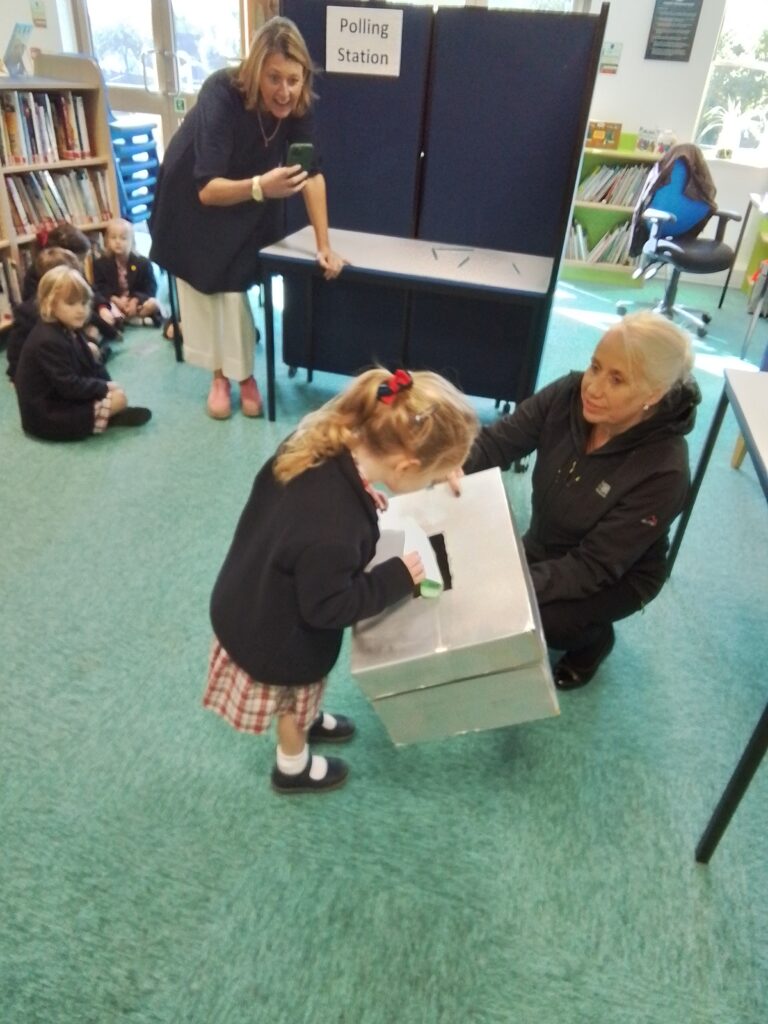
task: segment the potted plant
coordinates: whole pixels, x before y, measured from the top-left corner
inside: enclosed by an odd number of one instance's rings
[[[705,143],[714,136],[715,156],[721,159],[731,159],[735,150],[741,149],[744,140],[752,140],[754,145],[758,145],[765,134],[768,123],[768,106],[749,107],[743,110],[740,101],[728,98],[725,106],[717,106],[712,108],[704,115],[698,141]]]

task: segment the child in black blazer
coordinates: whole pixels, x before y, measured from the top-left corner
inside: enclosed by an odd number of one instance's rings
[[[13,382],[24,343],[39,319],[39,314],[36,291],[32,296],[15,305],[13,311],[13,321],[9,330],[6,349],[7,361],[7,376]],[[35,277],[38,282],[47,271],[57,266],[65,265],[76,270],[80,270],[80,264],[75,254],[66,249],[56,246],[42,249],[35,258],[33,268]],[[99,352],[98,360],[103,361]]]
[[[92,295],[90,287],[78,271],[63,264],[47,271],[41,279],[38,288],[39,320],[28,336],[21,351],[14,381],[23,430],[27,433],[46,440],[77,440],[103,431],[109,426],[140,426],[151,418],[150,409],[129,407],[125,390],[112,380],[82,331],[90,315]]]
[[[97,292],[108,297],[130,325],[161,326],[162,314],[156,296],[157,286],[151,261],[133,251],[133,235],[132,226],[127,220],[116,218],[108,223],[105,230],[105,254],[94,261],[94,286]]]
[[[305,418],[258,473],[211,597],[211,617],[214,633],[204,704],[242,732],[263,733],[275,718],[278,744],[271,786],[282,794],[318,792],[342,785],[348,768],[341,759],[311,756],[306,742],[338,742],[350,739],[355,730],[349,719],[320,711],[326,676],[338,658],[344,628],[376,614],[410,595],[425,576],[418,552],[388,559],[366,572],[379,538],[377,513],[387,502],[369,483],[376,480],[395,493],[419,490],[461,468],[478,430],[477,418],[467,399],[436,373],[370,370],[359,376],[338,397]]]

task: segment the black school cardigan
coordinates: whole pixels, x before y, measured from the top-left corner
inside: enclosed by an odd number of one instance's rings
[[[126,269],[128,294],[143,302],[157,294],[157,285],[151,261],[131,251],[128,256]],[[93,265],[94,289],[100,296],[121,296],[117,261],[115,255],[110,254],[95,259]]]
[[[392,558],[365,573],[364,568],[374,555],[379,533],[376,510],[347,451],[281,485],[273,475],[273,457],[258,474],[213,591],[210,610],[214,632],[232,659],[255,679],[269,684],[298,685],[320,681],[337,661],[345,627],[376,614],[412,593],[412,579],[402,559]]]
[[[39,320],[28,336],[21,350],[14,380],[23,429],[28,433],[47,440],[79,440],[91,435],[94,427],[94,402],[106,396],[110,377],[103,365],[97,361],[83,336],[78,332],[69,332],[58,324]]]

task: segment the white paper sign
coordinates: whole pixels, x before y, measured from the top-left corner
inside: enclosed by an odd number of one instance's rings
[[[374,8],[360,8],[329,6],[327,10],[326,27],[326,73],[359,74],[398,77],[400,71],[403,10],[389,10]]]

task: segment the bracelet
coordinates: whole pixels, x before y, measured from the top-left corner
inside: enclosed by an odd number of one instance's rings
[[[251,195],[253,200],[257,202],[263,202],[265,197],[263,191],[260,180],[260,176],[258,174],[252,178],[251,187]]]

